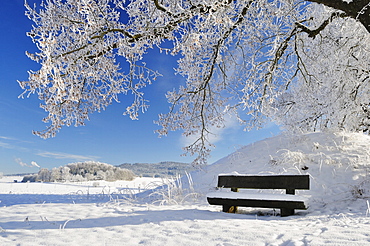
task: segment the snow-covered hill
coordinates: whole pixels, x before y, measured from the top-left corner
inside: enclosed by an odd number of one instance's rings
[[[334,133],[327,132],[325,133],[314,133],[298,135],[293,135],[285,134],[266,139],[246,146],[202,170],[192,173],[193,182],[197,191],[204,194],[214,189],[217,183],[217,175],[220,173],[228,173],[237,172],[243,174],[310,174],[311,187],[309,191],[297,191],[299,193],[310,197],[310,206],[314,209],[325,206],[331,205],[335,205],[339,202],[351,200],[358,198],[370,198],[370,137],[365,134],[340,132]]]

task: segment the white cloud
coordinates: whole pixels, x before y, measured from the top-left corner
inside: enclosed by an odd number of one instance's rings
[[[31,161],[31,166],[37,167],[40,168],[40,167],[35,161]]]

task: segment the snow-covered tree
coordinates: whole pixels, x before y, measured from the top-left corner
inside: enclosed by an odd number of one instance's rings
[[[53,169],[52,167],[51,174],[51,181],[53,182],[62,180],[61,175],[61,170],[58,168],[54,167]]]
[[[309,2],[293,0],[134,0],[46,0],[39,8],[26,5],[28,17],[35,22],[34,28],[28,33],[40,51],[27,56],[42,65],[39,71],[29,71],[29,81],[20,82],[25,94],[37,93],[48,115],[43,121],[51,123],[47,130],[34,133],[45,138],[53,136],[64,125],[83,125],[91,112],[103,110],[114,101],[118,101],[118,94],[134,94],[134,102],[126,107],[125,113],[133,119],[138,119],[138,111],[144,111],[148,108],[142,89],[155,81],[160,74],[145,65],[145,55],[150,48],[171,55],[180,55],[176,72],[186,78],[185,84],[179,84],[178,89],[170,91],[166,95],[171,106],[169,112],[159,116],[158,124],[162,127],[157,133],[165,135],[172,130],[182,130],[185,136],[196,135],[196,140],[185,148],[186,153],[199,154],[195,162],[204,163],[212,145],[209,141],[211,129],[224,127],[226,114],[235,114],[248,128],[261,126],[268,116],[288,125],[292,122],[281,117],[292,116],[295,122],[308,120],[309,129],[317,120],[312,117],[316,109],[321,109],[320,123],[329,120],[331,125],[338,125],[342,119],[363,113],[369,117],[369,103],[362,99],[367,96],[369,44],[368,39],[370,28],[369,1],[313,0]],[[334,95],[320,108],[324,94],[333,91],[343,97],[339,103],[333,103]],[[342,106],[348,96],[353,96],[348,89],[354,90],[356,95],[346,112],[337,109]],[[350,119],[341,125],[350,128],[364,119]],[[301,104],[310,96],[306,88],[313,92],[312,106]],[[301,109],[308,110],[308,117],[300,116]],[[122,57],[126,64],[118,64],[117,57]],[[336,109],[332,115],[327,105]],[[343,45],[346,51],[339,51]],[[307,107],[317,107],[310,111]],[[345,84],[346,88],[339,88]]]
[[[280,109],[276,111],[277,120],[290,130],[311,131],[328,128],[335,129],[344,129],[352,131],[369,133],[370,127],[370,116],[369,112],[370,102],[370,57],[368,52],[370,47],[370,34],[363,31],[363,26],[359,25],[354,19],[337,19],[335,25],[331,25],[322,30],[320,34],[313,40],[308,36],[301,36],[297,41],[303,45],[296,45],[298,61],[299,77],[298,81],[279,97],[275,107]],[[324,16],[323,12],[315,16]]]
[[[60,168],[60,173],[61,173],[60,177],[62,181],[67,181],[71,179],[70,168],[69,168],[65,166]]]
[[[50,171],[46,168],[41,168],[38,173],[37,176],[37,177],[36,181],[40,181],[49,182],[51,181],[51,171]]]

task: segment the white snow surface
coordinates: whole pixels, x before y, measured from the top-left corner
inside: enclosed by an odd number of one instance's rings
[[[258,193],[232,192],[211,192],[207,194],[207,197],[212,198],[236,199],[246,199],[261,200],[265,200],[286,201],[299,201],[306,202],[307,200],[305,197],[301,196],[294,195],[280,194],[272,194]]]
[[[22,177],[3,177],[0,181],[0,245],[187,245],[362,245],[370,245],[370,224],[369,209],[370,192],[368,172],[370,157],[370,137],[361,134],[343,133],[314,133],[294,136],[280,135],[246,146],[202,170],[196,171],[169,185],[155,188],[168,180],[138,178],[133,181],[61,183],[14,183]],[[311,188],[307,191],[296,190],[297,194],[309,200],[309,210],[297,210],[295,215],[287,217],[278,217],[279,210],[255,208],[241,208],[237,214],[222,213],[220,206],[207,205],[205,194],[216,191],[218,173],[234,173],[249,174],[310,174]],[[283,191],[263,191],[256,191],[261,194],[282,193]]]

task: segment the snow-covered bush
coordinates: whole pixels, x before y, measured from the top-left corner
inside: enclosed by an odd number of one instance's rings
[[[36,182],[37,176],[39,175],[35,174],[30,174],[32,175],[25,175],[22,180],[21,182]]]
[[[117,168],[115,171],[114,176],[115,174],[114,178],[117,180],[132,180],[134,178],[133,174],[134,176],[133,172],[127,169]]]

